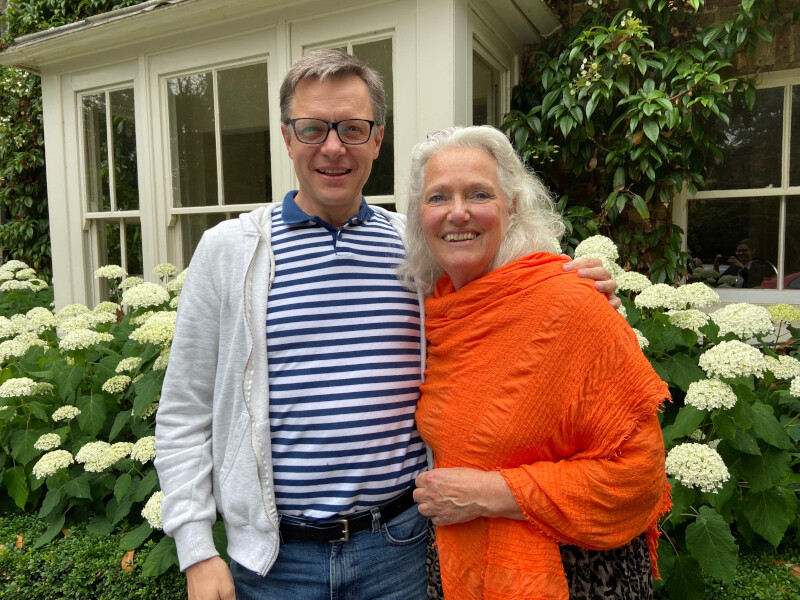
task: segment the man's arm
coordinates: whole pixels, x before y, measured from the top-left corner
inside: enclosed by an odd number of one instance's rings
[[[593,279],[594,283],[595,289],[607,296],[612,307],[618,309],[621,304],[621,300],[614,294],[617,288],[617,284],[612,278],[610,273],[604,268],[600,259],[596,258],[579,258],[564,264],[563,269],[566,271],[577,271],[578,276],[584,278]]]

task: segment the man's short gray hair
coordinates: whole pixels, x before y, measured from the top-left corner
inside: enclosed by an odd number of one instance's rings
[[[529,254],[540,251],[556,251],[555,242],[564,234],[564,223],[553,202],[552,196],[539,178],[525,166],[507,138],[503,133],[490,126],[455,127],[430,135],[427,140],[416,145],[413,149],[408,211],[408,221],[405,235],[406,259],[398,269],[398,277],[408,288],[419,290],[426,295],[432,293],[435,283],[443,273],[425,242],[420,220],[420,211],[425,182],[425,168],[429,160],[441,151],[451,148],[474,148],[488,153],[496,161],[499,184],[507,198],[511,212],[506,233],[490,266],[490,271]]]
[[[291,117],[290,112],[292,100],[296,87],[302,79],[311,78],[320,81],[330,78],[338,78],[355,75],[363,80],[369,91],[373,114],[373,119],[377,125],[385,125],[387,111],[384,87],[380,74],[357,58],[338,49],[323,49],[313,51],[296,61],[285,76],[280,89],[280,99],[281,121],[286,124]]]

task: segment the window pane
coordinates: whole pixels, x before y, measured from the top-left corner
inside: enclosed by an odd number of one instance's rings
[[[141,226],[139,222],[126,222],[125,226],[126,268],[129,275],[143,276],[144,271],[143,267]]]
[[[473,125],[482,125],[487,124],[499,127],[501,117],[498,113],[500,101],[499,96],[499,75],[495,69],[480,56],[477,52],[473,52],[473,67],[472,71],[473,79],[473,108],[472,121]]]
[[[183,267],[187,267],[192,256],[204,232],[210,228],[225,220],[238,217],[239,212],[230,212],[228,213],[213,213],[197,215],[180,215],[180,224],[182,236],[182,253]]]
[[[95,268],[109,264],[122,265],[121,254],[120,222],[110,222],[98,223],[98,250],[99,264]]]
[[[387,116],[384,135],[379,157],[373,163],[371,175],[363,191],[364,195],[394,195],[394,145],[393,92],[392,39],[380,40],[353,45],[353,55],[361,60],[377,71],[382,76],[386,94],[387,110]]]
[[[707,268],[713,268],[716,259],[720,275],[731,275],[730,281],[731,287],[763,287],[764,281],[775,277],[777,272],[779,213],[780,200],[776,198],[758,199],[726,199],[692,200],[689,205],[687,239],[689,251],[693,258],[700,258]],[[735,260],[747,267],[747,271],[742,273]]]
[[[225,204],[264,203],[271,201],[270,153],[269,138],[267,69],[266,63],[218,71],[218,91],[220,119],[222,163]]]
[[[760,88],[757,92],[755,105],[751,113],[743,102],[734,103],[730,127],[726,129],[722,128],[716,132],[716,138],[725,158],[723,164],[710,164],[706,174],[709,184],[709,189],[738,189],[761,188],[781,185],[781,149],[783,129],[783,100],[784,88]]]
[[[783,285],[784,289],[800,290],[800,238],[797,233],[800,232],[800,196],[796,196],[787,198],[786,213],[786,241],[784,273],[784,280]]]
[[[172,167],[174,207],[209,206],[218,204],[215,127],[213,91],[213,78],[211,72],[179,77],[168,80],[168,89]]]
[[[105,93],[86,95],[82,99],[85,165],[87,208],[89,212],[106,211],[111,210],[110,201],[108,170],[108,147]]]
[[[790,168],[790,186],[800,186],[800,85],[796,85],[792,87],[792,108],[791,131]]]
[[[110,92],[109,96],[111,107],[112,129],[114,157],[115,193],[117,210],[138,210],[139,206],[135,126],[134,107],[134,89],[126,89]]]

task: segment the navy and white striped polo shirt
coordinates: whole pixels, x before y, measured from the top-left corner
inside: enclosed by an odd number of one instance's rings
[[[362,199],[360,212],[339,229],[305,213],[296,205],[292,191],[272,217],[272,247],[275,257],[275,279],[268,296],[267,325],[271,435],[277,507],[280,513],[319,520],[380,505],[403,491],[426,466],[425,448],[414,425],[414,412],[419,395],[420,375],[420,318],[417,297],[397,281],[395,268],[404,258],[402,241],[385,217],[374,212]]]

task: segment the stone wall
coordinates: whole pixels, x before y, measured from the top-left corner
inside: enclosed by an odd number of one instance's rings
[[[784,22],[773,31],[773,43],[767,43],[759,38],[756,52],[750,57],[741,57],[737,65],[737,69],[744,74],[800,68],[800,21],[792,23],[792,14],[798,0],[776,0],[777,9],[784,15]],[[708,0],[702,14],[710,22],[718,21],[726,19],[736,10],[741,8],[741,0]]]

